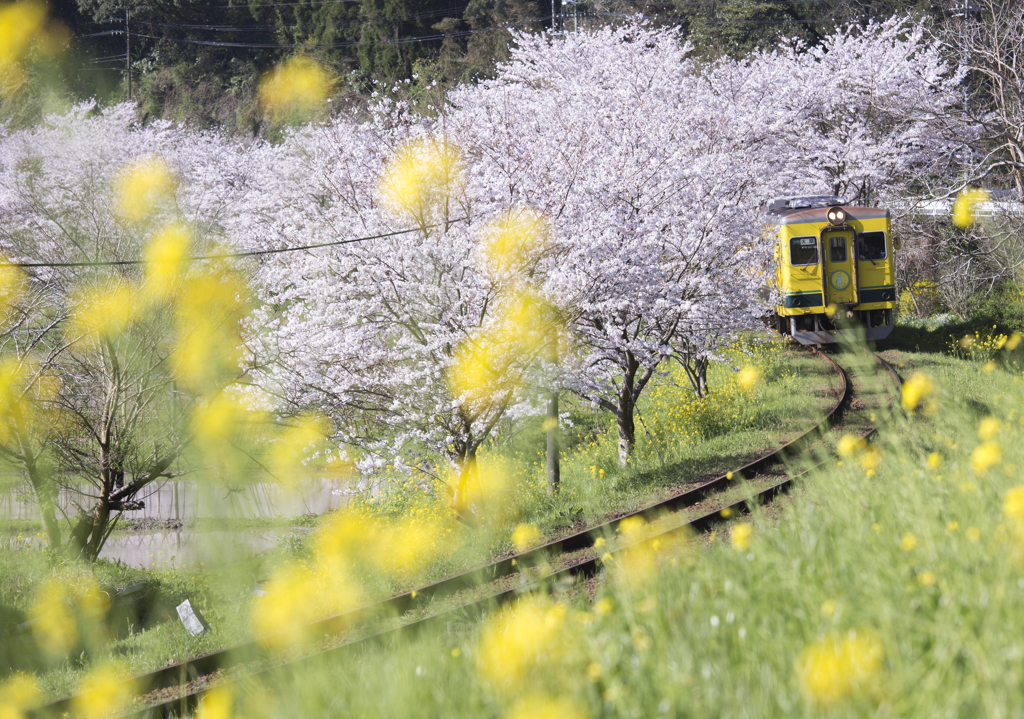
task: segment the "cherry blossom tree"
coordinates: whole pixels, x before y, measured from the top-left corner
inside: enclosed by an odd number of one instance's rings
[[[187,414],[205,389],[204,373],[238,376],[238,363],[213,346],[221,330],[236,344],[241,286],[224,267],[185,268],[181,263],[202,239],[219,232],[219,221],[245,171],[245,151],[212,133],[192,132],[165,123],[137,126],[133,108],[123,105],[103,110],[87,104],[0,139],[0,248],[8,260],[27,265],[21,270],[6,266],[4,294],[17,294],[2,328],[4,373],[0,452],[25,470],[38,498],[51,547],[60,548],[64,542],[56,518],[56,485],[62,484],[77,492],[79,506],[68,548],[94,560],[122,511],[140,508],[148,486],[177,472],[183,452],[193,438]],[[152,261],[143,268],[134,264],[144,257]],[[56,469],[56,477],[42,469],[45,464]]]
[[[623,27],[573,35],[562,40],[521,34],[511,61],[499,68],[496,79],[453,92],[452,103],[459,109],[450,120],[471,158],[472,189],[497,205],[535,207],[552,219],[554,244],[543,269],[543,289],[569,320],[572,343],[562,362],[564,386],[615,415],[618,426],[620,462],[625,463],[635,441],[635,403],[664,360],[674,356],[687,363],[715,351],[740,329],[752,326],[764,309],[755,292],[762,282],[753,270],[765,261],[765,248],[750,242],[754,225],[750,208],[758,182],[744,153],[746,139],[732,132],[729,106],[718,98],[686,57],[688,49],[673,30],[654,30],[635,23]]]

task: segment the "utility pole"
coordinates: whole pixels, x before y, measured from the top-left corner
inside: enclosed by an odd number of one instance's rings
[[[560,454],[557,434],[558,428],[558,395],[557,391],[552,391],[549,398],[547,416],[545,422],[547,430],[547,476],[548,494],[552,496],[558,493],[560,488]]]
[[[132,98],[132,81],[131,58],[130,29],[129,23],[130,17],[128,8],[126,5],[125,12],[126,55],[126,77],[127,89],[126,93],[127,97],[126,99],[130,102]]]
[[[547,436],[547,489],[550,496],[556,495],[560,488],[560,451],[557,433],[559,425],[559,407],[557,390],[553,389],[550,392],[546,418],[544,424]],[[558,335],[552,337],[548,358],[554,368],[558,366]]]

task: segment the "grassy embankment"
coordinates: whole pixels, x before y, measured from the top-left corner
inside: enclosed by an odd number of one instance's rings
[[[615,431],[605,417],[574,407],[564,439],[563,490],[555,500],[546,497],[540,423],[497,441],[480,457],[481,473],[502,474],[503,486],[484,506],[491,519],[471,529],[457,522],[435,496],[410,484],[381,502],[361,504],[352,510],[362,521],[421,522],[425,517],[446,536],[439,550],[424,552],[425,563],[367,575],[361,598],[379,597],[397,589],[434,579],[512,550],[511,536],[517,527],[529,525],[534,541],[566,531],[571,524],[586,523],[647,503],[695,477],[736,466],[814,423],[835,400],[836,379],[821,360],[774,345],[754,344],[735,354],[732,365],[757,367],[758,380],[744,390],[732,366],[714,366],[710,371],[711,396],[699,403],[675,373],[658,379],[641,402],[637,449],[630,468],[617,468]],[[39,676],[45,696],[54,697],[72,692],[81,678],[98,665],[112,662],[118,671],[134,673],[248,638],[253,579],[315,562],[308,542],[291,540],[279,552],[215,571],[130,569],[100,562],[94,578],[102,587],[120,587],[145,579],[159,581],[164,596],[174,601],[187,596],[204,611],[214,630],[203,637],[190,638],[176,621],[162,623],[66,660],[56,657],[40,668]],[[39,601],[39,586],[49,578],[71,587],[92,570],[36,550],[7,549],[0,553],[0,604],[30,614]],[[88,595],[86,579],[79,594]]]
[[[445,632],[412,639],[394,638],[384,650],[367,651],[352,660],[283,673],[263,691],[238,698],[237,714],[254,717],[296,715],[532,717],[767,716],[1018,716],[1024,709],[1024,482],[1024,383],[1021,372],[1024,344],[996,351],[995,365],[959,359],[943,352],[912,351],[907,338],[889,343],[882,352],[908,378],[907,397],[915,407],[865,448],[852,439],[839,442],[842,454],[808,476],[781,512],[761,513],[717,535],[705,552],[690,543],[607,563],[612,568],[593,602],[532,596],[478,624],[450,625]]]

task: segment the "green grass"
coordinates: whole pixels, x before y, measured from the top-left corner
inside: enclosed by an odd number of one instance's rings
[[[475,528],[455,525],[459,538],[456,549],[435,557],[413,574],[365,576],[367,596],[382,596],[401,588],[445,576],[511,550],[510,534],[519,523],[529,522],[549,536],[566,532],[572,524],[597,522],[608,514],[650,503],[687,479],[736,466],[814,424],[835,401],[835,377],[821,360],[777,346],[750,345],[735,355],[730,366],[711,367],[711,396],[703,403],[690,402],[691,390],[680,383],[681,375],[668,374],[656,379],[639,405],[650,435],[638,421],[638,446],[628,468],[618,468],[615,431],[607,417],[571,406],[572,425],[564,435],[563,488],[559,496],[549,499],[544,491],[543,457],[536,450],[544,445],[539,423],[530,424],[514,435],[497,440],[482,453],[481,464],[498,461],[512,468],[512,501],[495,501],[486,507],[492,516]],[[253,582],[273,571],[273,566],[308,559],[309,547],[293,541],[279,551],[218,572],[182,570],[126,570],[106,562],[97,564],[97,580],[102,587],[116,588],[144,578],[158,583],[165,607],[188,597],[199,606],[215,629],[199,639],[188,636],[177,621],[149,621],[131,635],[51,665],[39,675],[46,697],[68,694],[89,669],[109,660],[125,672],[135,673],[244,640],[249,636],[248,622]],[[27,612],[40,579],[83,571],[77,563],[59,561],[43,551],[16,550],[1,553],[8,571],[0,591],[0,604]],[[437,511],[437,498],[416,491],[395,494],[385,502],[365,508],[375,516],[400,516],[419,507]],[[738,388],[734,369],[754,362],[762,371],[762,380],[749,392]]]
[[[1011,489],[1024,487],[1024,383],[1020,376],[941,354],[884,350],[905,377],[925,371],[937,384],[929,414],[898,415],[874,442],[881,460],[872,472],[865,470],[863,453],[837,459],[807,476],[783,506],[753,514],[746,544],[735,526],[718,534],[705,549],[693,542],[660,553],[656,570],[644,576],[613,570],[591,600],[569,594],[562,609],[545,599],[527,600],[514,614],[496,614],[481,625],[455,620],[442,630],[417,637],[396,637],[352,657],[281,672],[256,705],[240,699],[245,716],[448,716],[485,717],[820,716],[1009,717],[1024,714],[1024,508],[1007,501]],[[982,469],[976,453],[986,440],[1000,445],[1002,460]],[[986,427],[990,439],[978,436],[983,419]]]

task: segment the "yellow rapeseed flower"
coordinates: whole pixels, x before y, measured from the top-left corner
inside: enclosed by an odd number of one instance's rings
[[[884,658],[884,648],[878,637],[873,632],[850,632],[848,636],[840,640],[833,637],[828,637],[809,646],[803,651],[796,664],[796,671],[804,694],[812,701],[823,706],[831,706],[844,697],[857,692],[870,691],[880,672]]]
[[[550,224],[542,214],[530,208],[515,208],[509,210],[487,224],[484,229],[481,244],[489,272],[496,278],[501,278],[509,273],[518,274],[525,273],[539,258],[550,242]]]
[[[84,719],[101,719],[121,714],[129,705],[135,694],[135,687],[132,678],[126,673],[109,666],[100,666],[87,674],[79,683],[76,694],[72,701],[73,714]]]
[[[173,296],[179,286],[184,262],[188,258],[191,235],[185,227],[179,224],[173,224],[164,228],[154,236],[144,251],[146,277],[145,290],[155,300],[160,301]]]
[[[477,668],[483,680],[498,686],[514,686],[531,671],[548,665],[557,666],[567,647],[567,639],[564,634],[565,605],[551,602],[544,596],[529,596],[500,611],[485,622],[480,635],[477,658]]]
[[[928,455],[927,462],[927,466],[931,469],[935,469],[939,467],[941,463],[941,454],[937,452],[933,452]]]
[[[742,522],[734,526],[731,531],[731,543],[734,548],[739,551],[747,551],[752,533],[752,526],[748,523]]]
[[[541,536],[539,530],[534,526],[530,524],[519,524],[515,529],[511,537],[513,544],[518,552],[522,552],[540,542]]]
[[[112,280],[107,286],[98,285],[81,290],[75,298],[70,336],[74,339],[84,336],[94,339],[111,337],[123,332],[135,318],[137,310],[136,292],[127,282],[120,280]]]
[[[749,392],[758,384],[762,376],[761,370],[757,367],[753,365],[747,365],[741,369],[737,377],[737,381],[739,385],[744,391]]]
[[[79,630],[76,616],[72,609],[74,597],[67,592],[63,583],[56,580],[46,580],[37,588],[33,602],[29,611],[29,617],[33,620],[31,626],[38,646],[48,655],[54,658],[65,657],[79,641]]]
[[[270,465],[276,479],[287,486],[294,486],[305,474],[304,464],[311,452],[318,448],[331,433],[330,425],[325,418],[315,414],[305,414],[296,418],[270,447],[269,454]]]
[[[925,586],[931,586],[937,583],[937,577],[932,571],[924,571],[917,575],[917,580],[920,585]]]
[[[992,441],[987,441],[978,446],[972,453],[971,458],[971,465],[973,470],[979,474],[984,474],[992,467],[1001,464],[1003,458],[1002,449],[999,443]]]
[[[427,212],[460,190],[464,182],[465,166],[461,150],[445,138],[432,137],[413,140],[403,143],[383,168],[378,187],[385,207],[395,215],[410,215],[415,221],[423,221]]]
[[[22,90],[27,81],[27,76],[21,64],[33,44],[42,36],[48,12],[45,4],[34,0],[24,0],[20,2],[0,5],[0,99],[12,98]]]
[[[305,57],[293,57],[280,64],[265,74],[259,82],[258,93],[259,102],[270,115],[278,119],[290,117],[307,117],[320,108],[333,90],[335,81],[331,74],[316,61]]]
[[[920,404],[925,399],[934,393],[935,389],[935,385],[929,376],[921,372],[917,372],[908,379],[902,386],[902,405],[908,411],[914,411]]]
[[[226,376],[237,375],[241,352],[241,323],[248,310],[248,292],[239,275],[229,268],[213,267],[199,272],[193,271],[184,276],[178,289],[174,320],[177,338],[173,356],[175,373],[178,380],[189,387],[196,388],[212,380],[221,381]]]
[[[195,714],[195,719],[232,719],[234,715],[233,709],[234,699],[230,684],[214,688],[205,694]]]
[[[953,212],[953,223],[959,227],[966,228],[975,223],[978,205],[991,200],[988,192],[980,188],[967,188],[959,193],[954,203]]]
[[[147,218],[162,204],[172,202],[177,187],[177,183],[170,168],[162,158],[154,156],[141,158],[123,167],[118,174],[114,182],[114,211],[121,218],[130,222],[139,222]]]
[[[904,552],[911,552],[917,545],[917,537],[911,533],[907,533],[901,538],[900,547]]]
[[[7,678],[0,686],[0,719],[23,719],[26,710],[40,703],[43,697],[42,692],[35,678],[28,674],[20,672],[16,672]]]
[[[533,694],[520,700],[504,715],[504,719],[586,719],[587,715],[579,702],[564,698],[553,698],[545,695]]]
[[[1024,525],[1024,485],[1009,489],[1004,496],[1003,509],[1005,516]]]
[[[865,439],[851,434],[845,434],[837,441],[837,452],[840,457],[847,458],[852,457],[866,449],[868,445]]]
[[[0,322],[5,322],[12,307],[16,305],[23,295],[27,286],[26,278],[20,268],[7,265],[8,259],[0,253]]]
[[[1021,342],[1024,337],[1018,332],[1014,332],[1007,341],[1005,346],[1006,350],[1010,351],[1014,351],[1019,346]]]
[[[1002,426],[1002,422],[998,419],[994,417],[987,417],[979,423],[978,434],[979,438],[983,441],[988,441],[993,439],[1000,433]]]

